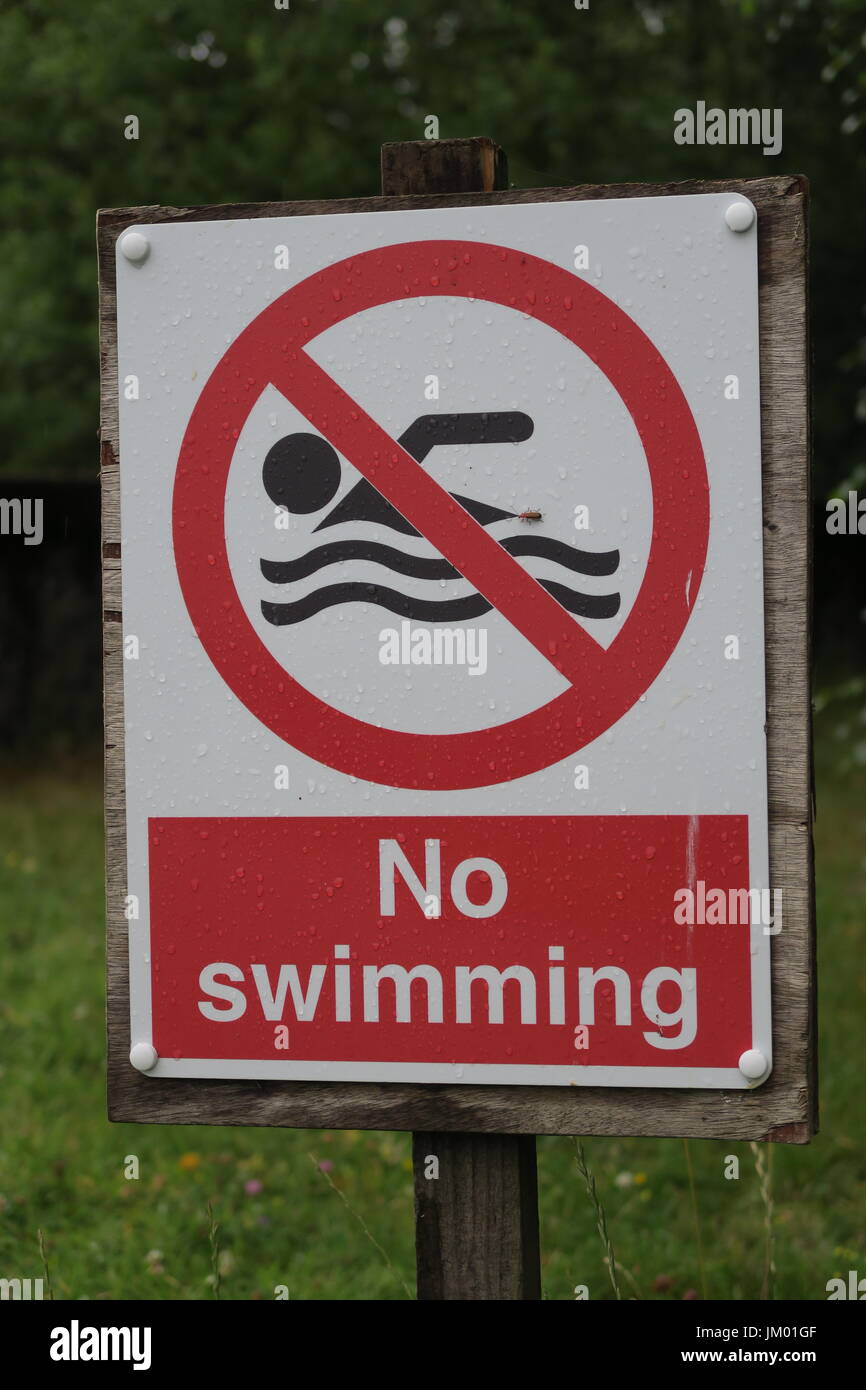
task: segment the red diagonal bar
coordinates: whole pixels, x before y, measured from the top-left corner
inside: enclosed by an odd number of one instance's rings
[[[353,464],[358,471],[573,685],[580,680],[589,654],[595,663],[602,648],[531,575],[384,430],[306,353],[300,350],[281,371],[272,372],[273,383],[329,442]]]

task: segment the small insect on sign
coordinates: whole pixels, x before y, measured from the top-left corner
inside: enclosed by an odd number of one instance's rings
[[[496,194],[468,206],[269,207],[269,216],[115,217],[110,249],[116,292],[123,697],[115,733],[125,752],[124,919],[128,944],[128,1044],[122,1064],[139,1088],[203,1080],[316,1084],[343,1097],[331,1116],[356,1116],[370,1085],[556,1089],[574,1107],[587,1088],[758,1089],[772,1076],[771,948],[784,929],[781,885],[770,878],[757,207],[741,191],[573,200],[560,196],[518,203]],[[278,1123],[313,1123],[308,1105],[293,1114],[289,1087]],[[556,1122],[526,1128],[581,1128],[559,1106]]]

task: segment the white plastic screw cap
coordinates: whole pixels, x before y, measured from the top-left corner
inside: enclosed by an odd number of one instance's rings
[[[725,212],[725,222],[730,229],[736,232],[744,232],[751,227],[755,219],[755,209],[751,203],[744,201],[738,201],[729,205]]]
[[[138,1070],[144,1072],[152,1070],[159,1060],[157,1052],[151,1044],[143,1042],[138,1042],[132,1048],[130,1054],[130,1062]]]
[[[740,1072],[749,1080],[756,1080],[764,1076],[768,1069],[768,1062],[763,1053],[755,1049],[746,1050],[740,1057],[738,1064]]]
[[[120,249],[125,258],[133,262],[139,263],[146,259],[150,249],[150,244],[148,240],[142,233],[132,231],[124,234],[120,241]]]

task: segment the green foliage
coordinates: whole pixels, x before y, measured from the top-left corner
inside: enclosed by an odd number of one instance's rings
[[[125,0],[17,0],[0,12],[0,88],[3,104],[0,162],[4,194],[0,242],[0,428],[7,442],[2,466],[13,473],[92,474],[96,468],[97,370],[93,220],[96,207],[367,195],[377,190],[378,150],[382,141],[423,137],[424,115],[437,114],[442,137],[486,133],[509,153],[513,181],[520,186],[805,172],[813,179],[819,488],[828,492],[863,460],[857,418],[866,415],[866,341],[862,336],[862,280],[863,206],[851,203],[864,174],[865,15],[860,0],[622,0],[577,11],[566,1],[540,6],[493,0],[439,7],[416,0],[293,0],[289,11],[228,0]],[[784,150],[775,160],[749,148],[674,145],[673,111],[701,99],[709,104],[784,108]],[[139,117],[139,140],[124,139],[124,117]]]

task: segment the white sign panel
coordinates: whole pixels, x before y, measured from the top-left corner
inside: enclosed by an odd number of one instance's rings
[[[132,1063],[153,1076],[744,1088],[770,1072],[769,948],[780,921],[768,882],[756,229],[752,205],[732,194],[142,225],[120,236],[117,257]]]

